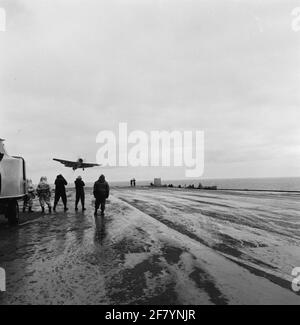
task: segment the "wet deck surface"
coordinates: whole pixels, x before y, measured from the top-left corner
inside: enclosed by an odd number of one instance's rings
[[[84,213],[74,211],[74,191],[68,192],[70,210],[65,214],[61,206],[56,213],[42,215],[36,211],[31,219],[14,229],[0,223],[0,266],[5,268],[7,275],[7,291],[0,294],[0,304],[252,304],[287,303],[300,304],[300,296],[291,290],[292,269],[300,265],[300,204],[299,195],[240,193],[234,193],[157,189],[113,189],[105,218],[93,217],[93,199],[88,190],[86,195],[87,209]],[[39,211],[36,203],[35,210]]]

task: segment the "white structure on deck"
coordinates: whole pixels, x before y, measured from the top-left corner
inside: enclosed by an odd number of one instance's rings
[[[157,187],[162,186],[161,178],[154,178],[154,186],[159,186]]]
[[[11,224],[16,224],[19,219],[19,212],[18,201],[24,198],[27,192],[26,185],[26,179],[25,162],[22,157],[9,156],[5,149],[4,140],[0,138],[0,214],[5,214],[6,217]]]
[[[12,197],[12,198],[19,197],[23,197],[26,192],[25,185],[26,187],[25,168],[25,164],[23,159],[18,157],[13,157],[9,156],[5,149],[4,140],[0,138],[0,199]]]

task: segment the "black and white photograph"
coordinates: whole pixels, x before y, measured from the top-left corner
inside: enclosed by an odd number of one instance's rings
[[[300,305],[300,0],[0,0],[0,305],[96,305],[109,308],[101,319],[137,322],[146,319],[196,321],[200,306],[219,305]],[[148,308],[148,313],[130,311],[131,306]]]

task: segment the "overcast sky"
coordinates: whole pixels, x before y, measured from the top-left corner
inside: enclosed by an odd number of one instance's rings
[[[53,157],[72,159],[82,157],[91,162],[95,161],[98,148],[96,137],[99,131],[106,129],[116,130],[119,122],[128,122],[128,130],[205,130],[205,178],[300,176],[300,32],[293,32],[291,11],[300,5],[300,1],[274,0],[213,1],[189,0],[42,0],[0,1],[0,6],[6,10],[6,31],[0,33],[0,137],[5,138],[8,153],[25,156],[28,166],[28,176],[35,181],[45,174],[51,181],[58,172],[73,180],[74,172],[52,161]],[[184,177],[184,168],[123,168],[104,170],[109,180],[148,179],[159,176],[165,179],[180,179]],[[94,180],[103,169],[75,172],[87,180]]]

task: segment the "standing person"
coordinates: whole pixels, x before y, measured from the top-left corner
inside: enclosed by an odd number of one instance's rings
[[[94,184],[94,188],[93,193],[96,200],[95,203],[95,217],[97,214],[98,210],[101,204],[101,216],[104,216],[105,206],[106,200],[109,196],[109,186],[105,179],[105,175],[101,175],[98,180]]]
[[[83,181],[81,176],[78,176],[76,180],[75,179],[76,194],[75,211],[78,211],[78,205],[79,201],[81,201],[82,209],[83,211],[87,210],[85,208],[85,195],[84,188],[85,184]]]
[[[47,181],[47,177],[41,177],[40,181],[37,188],[37,196],[38,194],[40,204],[42,209],[42,213],[46,212],[45,211],[45,204],[47,205],[49,209],[49,213],[51,213],[51,205],[50,201],[51,197],[51,190],[50,186]]]
[[[67,182],[64,177],[60,174],[61,175],[58,175],[55,181],[55,198],[53,210],[55,211],[56,209],[56,207],[60,199],[61,197],[64,205],[64,209],[65,213],[68,209],[67,206],[67,199],[65,186],[67,185]]]
[[[136,187],[136,182],[135,177],[132,181],[133,183],[133,187]]]
[[[28,207],[28,212],[30,213],[32,212],[33,200],[35,197],[35,189],[33,185],[32,180],[28,179],[27,182],[27,193],[24,199],[23,212],[25,212],[27,207]]]

